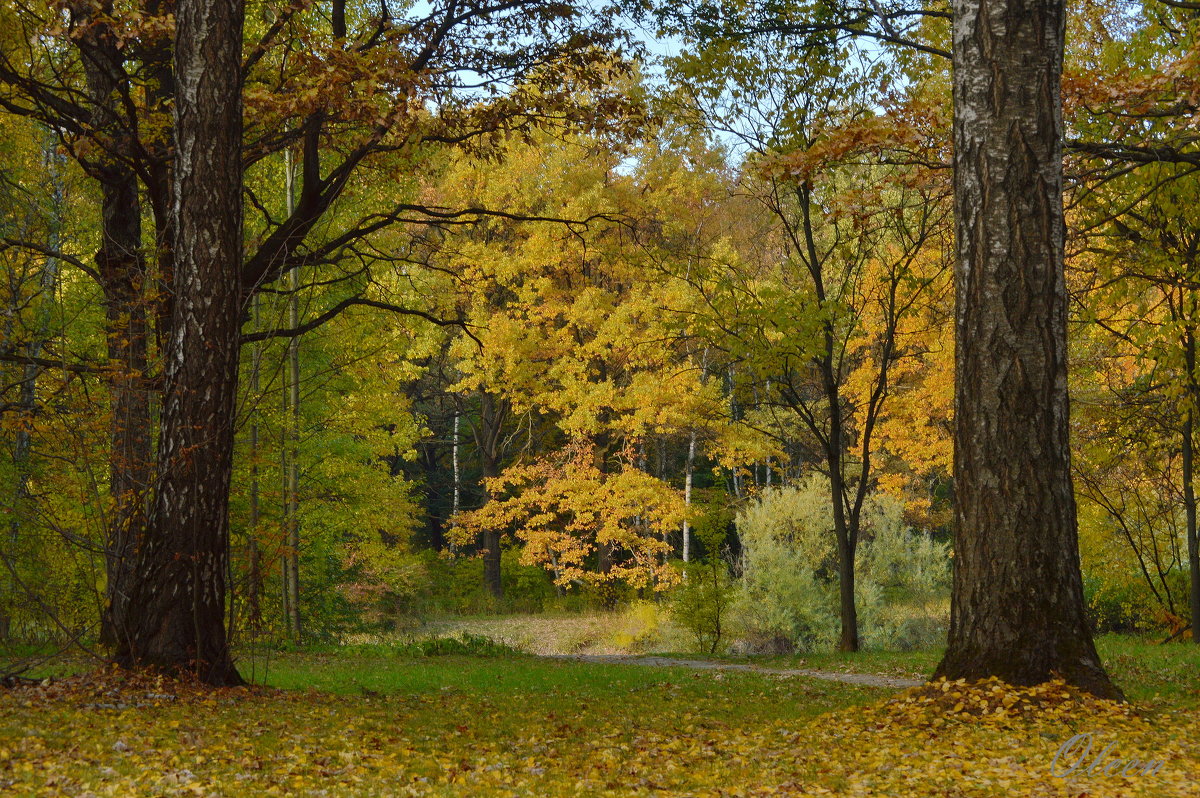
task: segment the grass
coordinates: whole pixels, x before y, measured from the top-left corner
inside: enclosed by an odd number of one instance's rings
[[[578,711],[585,707],[606,707],[605,713],[630,711],[637,714],[664,714],[697,713],[731,722],[741,719],[768,720],[800,719],[886,695],[889,691],[813,680],[746,673],[699,671],[686,668],[650,668],[633,665],[594,664],[521,657],[490,659],[454,656],[418,659],[360,655],[352,659],[326,654],[313,655],[297,654],[275,662],[264,678],[267,685],[288,689],[312,689],[344,695],[460,696],[516,701],[530,711]]]
[[[1148,713],[1145,718],[1066,704],[1041,716],[988,725],[973,719],[955,720],[955,697],[931,715],[885,708],[879,703],[895,691],[794,677],[548,660],[469,640],[452,644],[327,647],[242,657],[241,669],[271,688],[209,692],[134,682],[119,674],[0,694],[0,793],[16,795],[633,795],[821,794],[870,795],[1191,795],[1194,782],[1183,779],[1200,761],[1196,740],[1200,651],[1189,645],[1155,646],[1144,640],[1106,636],[1098,643],[1117,680]],[[1081,729],[1104,733],[1132,752],[1168,756],[1177,772],[1117,787],[1048,779],[1047,767],[1057,745]],[[905,653],[869,652],[757,660],[763,664],[895,674],[929,673],[941,652],[931,650]]]
[[[288,653],[272,661],[265,682],[285,692],[220,691],[207,697],[161,700],[161,693],[179,693],[174,687],[152,687],[144,693],[90,687],[54,700],[0,701],[0,795],[407,795],[506,795],[629,794],[630,759],[653,758],[654,767],[636,766],[641,782],[679,788],[727,778],[753,780],[752,762],[739,767],[712,758],[731,730],[779,729],[803,725],[819,715],[880,699],[887,691],[790,678],[542,660],[531,656],[473,657],[454,655],[421,657],[360,650],[356,654]],[[687,753],[703,739],[706,761],[698,769]]]

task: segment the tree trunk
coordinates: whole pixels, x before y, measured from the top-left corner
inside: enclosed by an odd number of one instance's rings
[[[293,336],[288,343],[285,371],[286,382],[283,395],[284,425],[284,441],[281,449],[283,484],[283,515],[284,547],[281,559],[282,568],[283,612],[289,635],[294,642],[299,643],[302,635],[301,616],[299,606],[299,528],[298,517],[300,396],[299,387],[299,361],[298,338]],[[298,277],[296,268],[288,271],[288,317],[290,328],[295,329],[299,324],[298,297]],[[285,192],[286,212],[289,219],[295,210],[294,189],[294,166],[290,150],[285,150]],[[306,163],[315,159],[316,155],[308,154]]]
[[[697,440],[697,434],[695,428],[690,433],[687,457],[685,467],[684,496],[685,512],[690,512],[692,500],[695,457]],[[685,515],[682,527],[682,557],[684,564],[690,561],[690,523]]]
[[[288,586],[289,600],[287,623],[293,641],[299,643],[302,635],[301,617],[299,605],[299,550],[300,542],[298,510],[299,486],[300,394],[299,337],[291,337],[288,349],[288,385],[290,416],[286,421],[289,427],[287,446],[289,450],[286,478],[287,484],[285,514],[287,538],[284,556],[288,564]],[[299,326],[298,300],[297,296],[298,284],[297,269],[291,269],[289,276],[289,325],[294,329]]]
[[[1190,584],[1189,590],[1192,638],[1193,643],[1200,645],[1200,540],[1197,529],[1197,505],[1194,487],[1194,423],[1196,402],[1200,395],[1200,389],[1196,380],[1196,345],[1194,329],[1190,326],[1185,328],[1184,341],[1185,366],[1188,372],[1188,395],[1182,439],[1182,473],[1186,520],[1186,535],[1188,551]]]
[[[858,536],[857,517],[847,517],[843,465],[844,420],[841,412],[840,395],[834,377],[831,356],[822,360],[822,369],[825,373],[826,389],[829,393],[830,429],[826,453],[826,459],[830,477],[830,496],[838,556],[840,636],[839,651],[856,653],[859,649],[859,640],[855,591],[856,555]],[[832,330],[827,330],[827,343],[832,346]]]
[[[149,395],[143,377],[149,372],[147,352],[147,317],[143,287],[145,269],[137,173],[124,156],[130,149],[128,125],[119,104],[119,88],[127,82],[122,49],[107,16],[112,12],[111,2],[96,6],[74,5],[70,11],[81,34],[74,39],[84,67],[92,128],[106,146],[96,158],[85,163],[86,172],[99,183],[101,191],[101,240],[96,262],[105,303],[109,393],[112,416],[110,423],[109,490],[114,503],[107,523],[106,560],[106,608],[102,618],[101,638],[109,645],[116,645],[123,631],[116,626],[122,622],[137,574],[131,568],[137,539],[146,523],[146,507],[153,462]]]
[[[830,480],[830,497],[838,555],[840,636],[839,652],[858,652],[859,640],[855,591],[856,553],[859,534],[857,510],[847,517],[846,480],[843,468],[845,462],[846,424],[840,392],[841,378],[838,365],[836,336],[832,317],[828,315],[823,323],[822,350],[813,360],[820,374],[829,424],[824,443],[824,453]],[[823,265],[825,261],[818,252],[812,216],[814,201],[811,187],[803,182],[796,191],[800,207],[805,258],[816,297],[822,309],[827,307],[826,277]],[[858,488],[860,496],[865,490],[870,470],[864,469]],[[881,374],[886,374],[887,362],[885,358],[880,364]]]
[[[152,516],[136,552],[136,579],[122,625],[115,660],[127,666],[156,666],[172,672],[190,672],[209,684],[241,684],[227,645],[225,621],[229,545],[228,494],[232,463],[239,335],[243,297],[239,282],[242,249],[240,56],[244,7],[239,0],[181,0],[178,5],[175,62],[179,89],[175,108],[176,156],[174,175],[176,257],[171,331],[164,366],[164,396],[159,449],[159,483]]]
[[[1014,685],[1037,684],[1058,675],[1100,696],[1119,696],[1100,663],[1085,619],[1069,446],[1062,160],[1061,73],[1065,17],[1063,0],[954,0],[955,196],[958,228],[955,476],[956,528],[951,624],[948,647],[935,675],[973,679],[997,676]]]
[[[484,579],[484,583],[491,595],[498,599],[503,598],[503,588],[501,572],[501,534],[499,530],[493,529],[487,529],[482,535]],[[497,476],[499,471],[497,463],[493,459],[485,457],[482,464],[482,474],[484,478],[493,478]]]
[[[460,444],[460,414],[456,411],[453,418],[452,436],[452,466],[453,488],[451,516],[457,516],[460,510],[460,488],[461,482],[459,452]]]
[[[256,410],[252,409],[252,419],[250,425],[250,515],[247,539],[248,570],[247,579],[247,618],[250,628],[256,631],[261,628],[262,621],[261,602],[263,578],[260,546],[258,536],[261,523],[259,465],[260,432]],[[253,348],[250,381],[251,396],[257,397],[261,389],[260,378],[262,351],[262,343],[256,342]],[[255,332],[260,326],[260,298],[256,293],[252,300],[252,322]]]
[[[484,391],[480,397],[480,418],[476,429],[482,477],[486,479],[498,476],[503,427],[507,414],[507,403]],[[483,553],[484,584],[492,595],[498,599],[503,597],[503,588],[501,572],[501,531],[489,529],[483,533],[482,545]]]

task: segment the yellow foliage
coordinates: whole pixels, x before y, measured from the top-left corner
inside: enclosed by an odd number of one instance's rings
[[[577,440],[555,455],[510,467],[486,486],[493,499],[478,510],[458,515],[454,533],[467,542],[486,530],[516,529],[516,536],[525,544],[521,562],[544,566],[553,573],[557,584],[598,583],[621,579],[636,587],[652,586],[661,590],[679,581],[677,572],[663,561],[670,548],[662,537],[682,524],[684,509],[681,493],[624,460],[617,471],[606,472],[597,465],[595,447],[587,440]],[[605,547],[610,554],[611,568],[602,572],[591,558]]]

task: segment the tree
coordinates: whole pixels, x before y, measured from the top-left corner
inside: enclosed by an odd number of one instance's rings
[[[846,61],[830,39],[813,38],[798,55],[777,38],[761,37],[755,48],[741,44],[731,51],[727,40],[699,41],[698,50],[675,61],[711,124],[731,131],[750,154],[740,188],[758,201],[774,223],[771,242],[755,267],[718,259],[708,286],[693,277],[710,306],[712,343],[738,362],[738,373],[765,397],[758,404],[782,409],[802,426],[814,450],[813,466],[829,476],[832,532],[837,542],[842,651],[859,650],[855,581],[863,505],[876,480],[877,430],[890,392],[893,369],[919,347],[906,330],[947,272],[937,243],[948,229],[946,187],[930,169],[898,168],[893,163],[935,150],[937,125],[903,106],[875,114],[872,87],[880,77],[871,65]],[[900,105],[921,106],[910,97]]]
[[[181,0],[177,7],[175,70],[179,86],[175,105],[174,219],[174,296],[171,331],[164,367],[164,400],[159,446],[158,481],[153,515],[133,554],[133,580],[114,655],[116,662],[132,666],[154,665],[174,670],[187,663],[207,684],[241,684],[228,648],[224,620],[229,547],[228,500],[232,461],[239,338],[245,294],[241,287],[242,108],[240,91],[243,8],[241,0]]]
[[[379,181],[379,171],[407,174],[421,145],[453,145],[480,151],[552,119],[586,127],[621,123],[620,105],[602,90],[605,78],[625,67],[604,48],[614,37],[569,5],[538,0],[435,4],[396,20],[387,4],[348,20],[344,0],[326,6],[296,4],[251,22],[253,41],[228,92],[240,93],[246,109],[245,140],[238,145],[247,192],[230,200],[247,219],[247,248],[231,313],[253,292],[291,293],[268,286],[297,266],[326,267],[348,295],[301,323],[242,335],[241,343],[302,335],[350,308],[365,306],[443,323],[454,322],[390,301],[371,271],[413,261],[394,236],[413,225],[450,225],[491,212],[487,208],[447,209],[415,203],[409,181]],[[186,494],[180,473],[155,472],[152,405],[160,390],[180,390],[179,396],[163,397],[162,424],[196,422],[201,409],[170,405],[193,402],[190,367],[168,362],[156,376],[152,354],[178,359],[195,343],[174,325],[194,322],[219,337],[201,356],[219,383],[239,357],[224,345],[225,320],[176,314],[177,290],[191,291],[192,311],[228,300],[224,283],[206,298],[207,283],[193,281],[207,266],[192,264],[191,283],[175,280],[174,157],[185,155],[168,109],[181,107],[176,90],[187,83],[172,64],[173,30],[170,4],[150,0],[143,9],[107,3],[69,3],[66,31],[59,11],[5,2],[0,7],[5,35],[0,41],[0,108],[49,126],[101,191],[102,233],[95,269],[68,253],[50,252],[100,284],[106,301],[110,369],[106,371],[114,410],[108,483],[116,505],[104,547],[108,562],[106,636],[119,661],[135,662],[176,655],[175,668],[192,666],[179,640],[194,640],[193,625],[212,638],[200,648],[206,674],[217,682],[234,678],[220,659],[223,588],[215,584],[202,609],[213,616],[196,625],[158,600],[143,607],[137,604],[162,576],[153,572],[167,555],[151,550],[180,544],[179,558],[190,558],[226,533],[222,521],[189,543],[157,516],[194,523],[189,511],[167,505]],[[254,187],[271,154],[298,150],[301,180],[294,212],[280,216]],[[158,611],[175,644],[140,640]],[[228,442],[221,415],[208,415],[217,424],[194,443],[224,447]],[[564,75],[597,89],[585,108],[564,87]],[[175,467],[183,453],[161,449],[156,466]],[[225,388],[222,382],[207,397],[220,410]],[[173,447],[185,440],[163,428]],[[142,219],[153,221],[153,232],[141,230]],[[224,453],[210,463],[227,469]],[[215,580],[212,561],[202,573]]]
[[[956,0],[954,46],[954,166],[958,235],[956,332],[955,553],[950,635],[947,650],[935,674],[953,679],[998,676],[1012,684],[1036,684],[1058,675],[1096,695],[1120,696],[1099,661],[1084,612],[1069,441],[1062,182],[1062,113],[1060,91],[1066,6],[1062,0]]]

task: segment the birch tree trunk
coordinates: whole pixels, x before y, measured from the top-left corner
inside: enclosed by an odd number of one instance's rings
[[[1012,684],[1040,684],[1056,674],[1100,696],[1120,695],[1101,666],[1085,619],[1069,446],[1062,156],[1061,76],[1065,11],[1063,0],[954,0],[954,136],[955,198],[958,228],[955,476],[956,531],[951,625],[948,648],[936,674],[952,678],[999,677]]]
[[[228,494],[232,463],[239,337],[243,296],[240,286],[242,244],[240,55],[244,9],[241,0],[182,0],[178,3],[175,60],[178,88],[175,110],[176,157],[174,174],[175,266],[171,332],[164,360],[164,394],[154,512],[134,554],[135,574],[114,659],[128,666],[157,666],[169,671],[193,673],[213,685],[241,684],[228,649],[225,622],[229,545]]]
[[[696,451],[697,434],[694,428],[690,434],[687,458],[685,468],[684,495],[685,511],[690,511],[692,498],[695,455]],[[685,515],[682,527],[682,558],[685,563],[690,562],[690,523]]]

